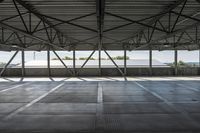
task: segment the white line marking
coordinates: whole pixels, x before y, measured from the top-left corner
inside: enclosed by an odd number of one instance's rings
[[[148,89],[139,83],[135,81],[135,84],[147,91],[158,98],[164,101],[165,103],[176,111],[182,114],[185,118],[189,120],[195,125],[198,127],[199,126],[199,122],[190,117],[190,115],[188,114],[189,113],[181,109],[177,108],[176,107],[173,103],[170,102],[166,99],[154,92]]]
[[[192,87],[187,86],[181,83],[176,83],[178,81],[179,82],[180,80],[174,79],[172,79],[172,83],[173,82],[177,85],[191,90],[199,92],[200,90],[197,89]],[[182,81],[187,81],[185,80],[181,80]],[[168,78],[170,79],[169,76]]]
[[[17,114],[23,111],[27,108],[31,106],[45,97],[51,93],[59,88],[65,84],[66,83],[61,83],[63,84],[60,84],[52,89],[46,93],[42,95],[36,99],[25,105],[19,108],[5,117],[4,118],[3,120],[7,120],[11,118]]]
[[[19,87],[33,83],[34,82],[28,82],[28,83],[17,85],[13,87],[2,90],[0,92],[1,93],[15,89]]]
[[[97,98],[98,102],[98,103],[102,103],[103,101],[103,91],[102,86],[99,81],[98,86],[98,100]]]
[[[102,129],[103,131],[104,125],[104,120],[102,114],[103,116],[103,90],[102,86],[100,82],[98,82],[98,92],[97,101],[97,105],[96,110],[97,108],[96,117],[96,129],[101,131]]]
[[[195,88],[184,85],[184,84],[179,83],[176,85],[178,85],[185,88],[195,91],[199,92],[199,90]]]
[[[169,102],[168,101],[160,96],[156,93],[151,91],[142,85],[135,81],[135,84],[140,87],[144,89],[146,91],[150,93],[161,100],[165,102]]]

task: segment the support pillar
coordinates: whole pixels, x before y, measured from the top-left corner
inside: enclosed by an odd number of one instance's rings
[[[22,77],[26,76],[25,75],[25,57],[24,50],[22,50],[21,53],[21,57],[22,61],[21,59],[22,68],[21,69],[22,73]]]
[[[124,49],[124,74],[126,77],[127,73],[127,51],[128,50]]]
[[[196,44],[198,44],[198,27],[196,27],[196,36],[195,39],[196,37],[195,41],[196,39]],[[198,67],[200,68],[200,44],[199,46],[199,58],[198,56],[199,60],[199,65],[198,63],[199,66]]]
[[[200,48],[199,50],[199,69],[200,67]]]
[[[73,76],[76,76],[76,55],[75,48],[73,48]]]
[[[101,49],[102,45],[100,40],[98,49],[99,51],[99,76],[101,76]]]
[[[49,78],[51,76],[50,63],[50,47],[48,45],[47,56],[47,62],[48,74]]]
[[[174,57],[174,63],[175,71],[175,75],[179,74],[178,73],[178,52],[179,51],[175,50]]]
[[[151,77],[152,75],[152,49],[150,47],[149,54],[149,73]]]

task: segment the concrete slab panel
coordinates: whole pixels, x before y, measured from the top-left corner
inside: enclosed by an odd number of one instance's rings
[[[96,114],[96,104],[90,103],[37,103],[33,105],[20,113],[21,114],[38,115],[46,115],[44,114],[53,115],[59,115],[76,114]]]
[[[12,119],[8,121],[4,121],[0,123],[0,131],[3,130],[10,130],[11,126],[13,131],[18,130],[18,131],[22,130],[25,130],[34,132],[35,131],[39,132],[45,130],[55,130],[59,131],[59,130],[67,132],[68,131],[74,131],[72,132],[79,131],[89,131],[94,130],[95,126],[95,115],[18,115]]]
[[[26,103],[31,101],[38,97],[39,96],[27,95],[4,95],[0,94],[0,103]]]
[[[190,115],[192,116],[191,117],[200,123],[200,113],[194,113]]]
[[[170,102],[189,102],[196,101],[200,101],[200,99],[199,95],[193,95],[195,94],[191,95],[187,94],[188,95],[184,94],[186,95],[170,95],[166,94],[165,96],[165,94],[161,94],[161,96]]]
[[[200,88],[199,87],[199,81],[195,81],[191,78],[168,78],[164,79],[164,77],[148,78],[141,78],[139,77],[131,79],[134,81],[122,81],[123,77],[115,78],[109,77],[109,79],[101,78],[95,78],[93,82],[90,77],[86,78],[58,79],[54,78],[53,80],[45,78],[40,81],[38,79],[34,79],[35,81],[17,88],[0,93],[0,133],[82,133],[200,133],[200,104],[200,93],[194,90]],[[15,86],[20,84],[23,82],[6,82],[4,81],[0,86],[1,87],[6,89],[11,86]],[[51,90],[64,82],[64,85],[52,91]],[[178,85],[180,83],[196,89],[193,89]],[[36,100],[44,95],[40,101]],[[142,84],[140,86],[136,83]]]
[[[110,90],[104,90],[103,88],[103,95],[121,95],[125,96],[123,95],[127,96],[131,95],[129,96],[133,95],[131,96],[145,95],[151,95],[149,92],[141,90],[131,91],[133,90],[122,90],[124,89],[118,90],[114,90],[116,91]]]
[[[49,95],[39,101],[39,103],[96,103],[97,101],[97,96],[93,96],[81,95]]]
[[[197,103],[175,103],[175,104],[177,107],[190,113],[200,113],[200,103],[199,102]]]
[[[117,130],[125,131],[146,132],[150,131],[151,132],[160,132],[169,131],[167,132],[174,131],[184,131],[199,130],[200,128],[189,123],[186,119],[182,118],[182,116],[178,114],[170,114],[172,115],[164,114],[134,114],[136,115],[125,114],[121,115],[117,114],[118,115],[105,115],[106,130],[111,130],[119,131]]]
[[[24,103],[0,103],[0,114],[7,114],[12,112],[18,108],[24,105]]]
[[[151,95],[139,96],[123,96],[107,95],[102,96],[104,97],[103,101],[106,102],[161,102],[163,101]]]
[[[164,103],[126,103],[122,104],[116,103],[112,103],[108,104],[104,104],[104,113],[107,114],[168,114],[179,113],[176,111],[172,108],[166,104]]]

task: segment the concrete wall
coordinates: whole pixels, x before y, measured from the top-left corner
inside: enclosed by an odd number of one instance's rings
[[[48,76],[48,69],[46,68],[26,68],[25,71],[26,76],[29,77],[35,77]],[[127,68],[127,76],[151,76],[149,68]],[[154,68],[156,67],[152,68],[152,76],[171,76],[175,75],[175,71],[174,68]],[[99,70],[98,68],[78,68],[76,69],[77,73],[77,76],[99,76],[100,71]],[[74,69],[56,68],[51,68],[51,76],[59,77],[63,77],[72,76],[72,70]],[[176,75],[185,76],[195,76],[200,75],[200,68],[179,68],[178,70],[178,74]],[[104,76],[121,76],[120,72],[115,68],[102,68],[101,71],[101,75]],[[21,69],[19,68],[7,68],[3,76],[21,76]],[[120,69],[123,71],[123,68]]]

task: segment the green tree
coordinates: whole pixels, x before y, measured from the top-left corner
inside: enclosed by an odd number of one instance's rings
[[[192,66],[180,60],[181,61],[177,62],[177,67],[192,67]],[[175,62],[172,63],[167,65],[170,65],[171,67],[175,67]]]
[[[108,60],[105,58],[101,58],[101,60]]]
[[[0,67],[4,67],[6,64],[7,63],[0,62]]]
[[[79,60],[87,60],[87,57],[80,57]],[[88,60],[94,60],[96,59],[92,57]]]
[[[58,60],[58,58],[53,58],[50,60]]]
[[[63,58],[61,59],[65,60],[73,60],[73,58],[66,56]]]
[[[124,60],[124,56],[115,56],[117,57],[112,57],[113,60]],[[126,58],[128,61],[130,59],[127,55]]]

